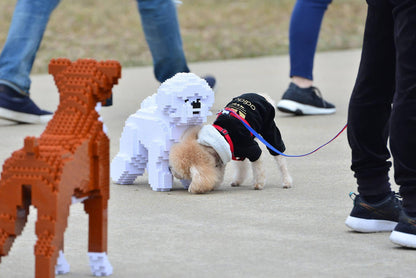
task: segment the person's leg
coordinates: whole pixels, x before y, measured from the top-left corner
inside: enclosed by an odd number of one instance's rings
[[[352,163],[351,168],[357,181],[359,195],[355,198],[354,207],[346,222],[347,226],[355,230],[364,232],[391,231],[397,223],[400,211],[400,204],[391,191],[388,174],[391,164],[388,160],[390,156],[387,145],[392,99],[394,94],[395,78],[395,49],[393,37],[393,18],[388,0],[368,0],[368,9],[361,60],[358,74],[349,104],[348,121],[348,139],[352,152]]]
[[[331,1],[332,0],[298,0],[295,5],[292,13],[289,30],[289,38],[290,70],[290,77],[301,77],[313,81],[313,63],[321,25],[326,10]],[[304,88],[312,86],[312,81],[310,84],[305,84]]]
[[[152,55],[154,66],[154,73],[156,78],[159,82],[163,82],[174,75],[179,72],[189,72],[185,56],[183,49],[182,42],[176,10],[175,3],[171,0],[137,0],[144,33]]]
[[[0,118],[18,122],[29,123],[44,123],[50,120],[52,116],[51,112],[40,109],[30,98],[29,93],[31,83],[29,75],[31,71],[35,57],[39,47],[47,24],[51,13],[58,4],[60,0],[18,0],[15,9],[7,38],[2,52],[0,55]]]
[[[416,3],[413,1],[402,1],[395,7],[393,15],[395,19],[395,40],[397,52],[397,74],[396,93],[392,111],[390,129],[390,143],[392,154],[394,159],[395,177],[397,184],[401,186],[400,192],[404,199],[403,206],[406,211],[416,217],[416,116],[416,12]]]
[[[29,94],[29,91],[31,82],[29,77],[35,57],[42,39],[47,24],[49,19],[50,15],[59,2],[59,0],[39,0],[35,1],[29,0],[19,0],[16,5],[6,41],[3,49],[0,55],[0,84],[5,84],[11,87],[20,93]]]
[[[388,174],[391,164],[388,160],[390,155],[387,145],[391,107],[394,93],[395,79],[395,49],[393,37],[393,19],[388,5],[384,0],[375,6],[369,1],[360,66],[355,85],[349,102],[348,121],[348,139],[352,152],[352,163],[351,168],[354,172],[358,185],[358,192],[364,196],[372,196],[390,192],[390,186]]]
[[[403,198],[403,211],[400,221],[391,236],[392,241],[400,245],[416,248],[416,143],[416,37],[416,3],[413,1],[408,1],[402,0],[398,1],[392,0],[394,7],[393,11],[394,23],[394,36],[397,56],[396,54],[397,63],[395,95],[391,117],[390,128],[390,143],[392,154],[394,159],[395,177],[396,182],[400,187],[400,193]]]
[[[323,99],[319,89],[313,87],[313,63],[320,30],[323,17],[328,6],[332,0],[297,0],[292,13],[291,18],[289,32],[289,42],[290,72],[291,82],[288,89],[287,89],[277,107],[280,111],[300,115],[332,114],[336,111],[335,106]]]

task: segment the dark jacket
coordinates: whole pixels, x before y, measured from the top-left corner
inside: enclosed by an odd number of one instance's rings
[[[254,93],[247,93],[235,98],[229,103],[227,104],[226,108],[232,109],[239,115],[247,121],[252,128],[274,147],[281,152],[285,152],[285,146],[279,130],[274,122],[275,114],[275,109],[264,97]],[[241,159],[248,158],[251,162],[258,160],[262,152],[257,142],[255,141],[253,136],[240,120],[226,113],[221,113],[213,123],[227,130],[234,145],[234,156]],[[268,149],[272,155],[279,155],[273,151]]]

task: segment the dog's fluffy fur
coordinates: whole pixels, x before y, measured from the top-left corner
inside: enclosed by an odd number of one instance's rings
[[[199,125],[188,129],[183,135],[180,143],[174,144],[171,148],[169,157],[170,165],[170,169],[174,177],[182,180],[191,181],[188,190],[192,193],[203,193],[211,191],[223,181],[225,166],[216,151],[210,147],[202,145],[197,142],[198,134],[201,128]]]
[[[225,165],[216,151],[212,147],[203,145],[197,142],[199,132],[201,127],[190,127],[183,135],[180,142],[173,145],[170,151],[169,159],[170,169],[174,177],[183,181],[190,181],[188,191],[192,193],[205,193],[213,190],[221,184],[223,180],[225,169]],[[266,180],[265,170],[263,166],[261,158],[251,163],[253,174],[253,181],[254,189],[261,189],[264,187]],[[231,186],[239,186],[243,183],[247,176],[250,161],[246,159],[243,161],[234,161],[236,168],[235,175]],[[282,184],[283,188],[290,188],[292,185],[292,179],[288,171],[285,158],[280,155],[274,157],[282,176]]]

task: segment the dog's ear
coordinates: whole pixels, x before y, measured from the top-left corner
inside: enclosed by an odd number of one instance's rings
[[[201,145],[198,144],[195,139],[190,138],[186,137],[185,139],[178,143],[172,145],[169,152],[169,163],[171,170],[172,174],[177,178],[182,179],[191,179],[191,175],[190,170],[191,166],[196,165],[201,158],[200,154],[204,151],[201,149]],[[192,134],[188,134],[188,135],[192,137]]]
[[[215,167],[224,167],[224,164],[219,155],[212,147],[201,145],[205,150],[206,151],[215,159]]]
[[[188,189],[189,192],[194,193],[205,193],[211,191],[221,183],[223,179],[224,175],[225,166],[216,151],[211,147],[198,144],[203,155],[195,156],[191,167],[190,168],[190,173],[192,181]]]
[[[205,193],[213,190],[218,182],[218,176],[214,168],[208,166],[204,166],[199,164],[200,165],[194,165],[190,167],[191,179],[192,181],[188,189],[189,192],[194,193]]]

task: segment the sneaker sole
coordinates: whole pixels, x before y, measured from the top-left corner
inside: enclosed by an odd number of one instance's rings
[[[336,112],[336,108],[320,108],[309,105],[299,103],[294,101],[288,100],[282,100],[278,102],[277,108],[278,110],[287,113],[292,113],[298,115],[313,115],[328,114],[332,114]]]
[[[349,216],[348,217],[345,222],[346,226],[347,226],[355,231],[364,233],[383,232],[389,232],[393,231],[397,224],[397,222],[384,220],[366,219]]]
[[[47,123],[53,116],[53,114],[47,115],[36,115],[19,112],[13,111],[3,108],[0,107],[0,118],[20,123],[42,124]]]
[[[390,236],[390,240],[394,243],[401,246],[412,248],[416,248],[416,235],[404,233],[403,232],[393,231]]]

